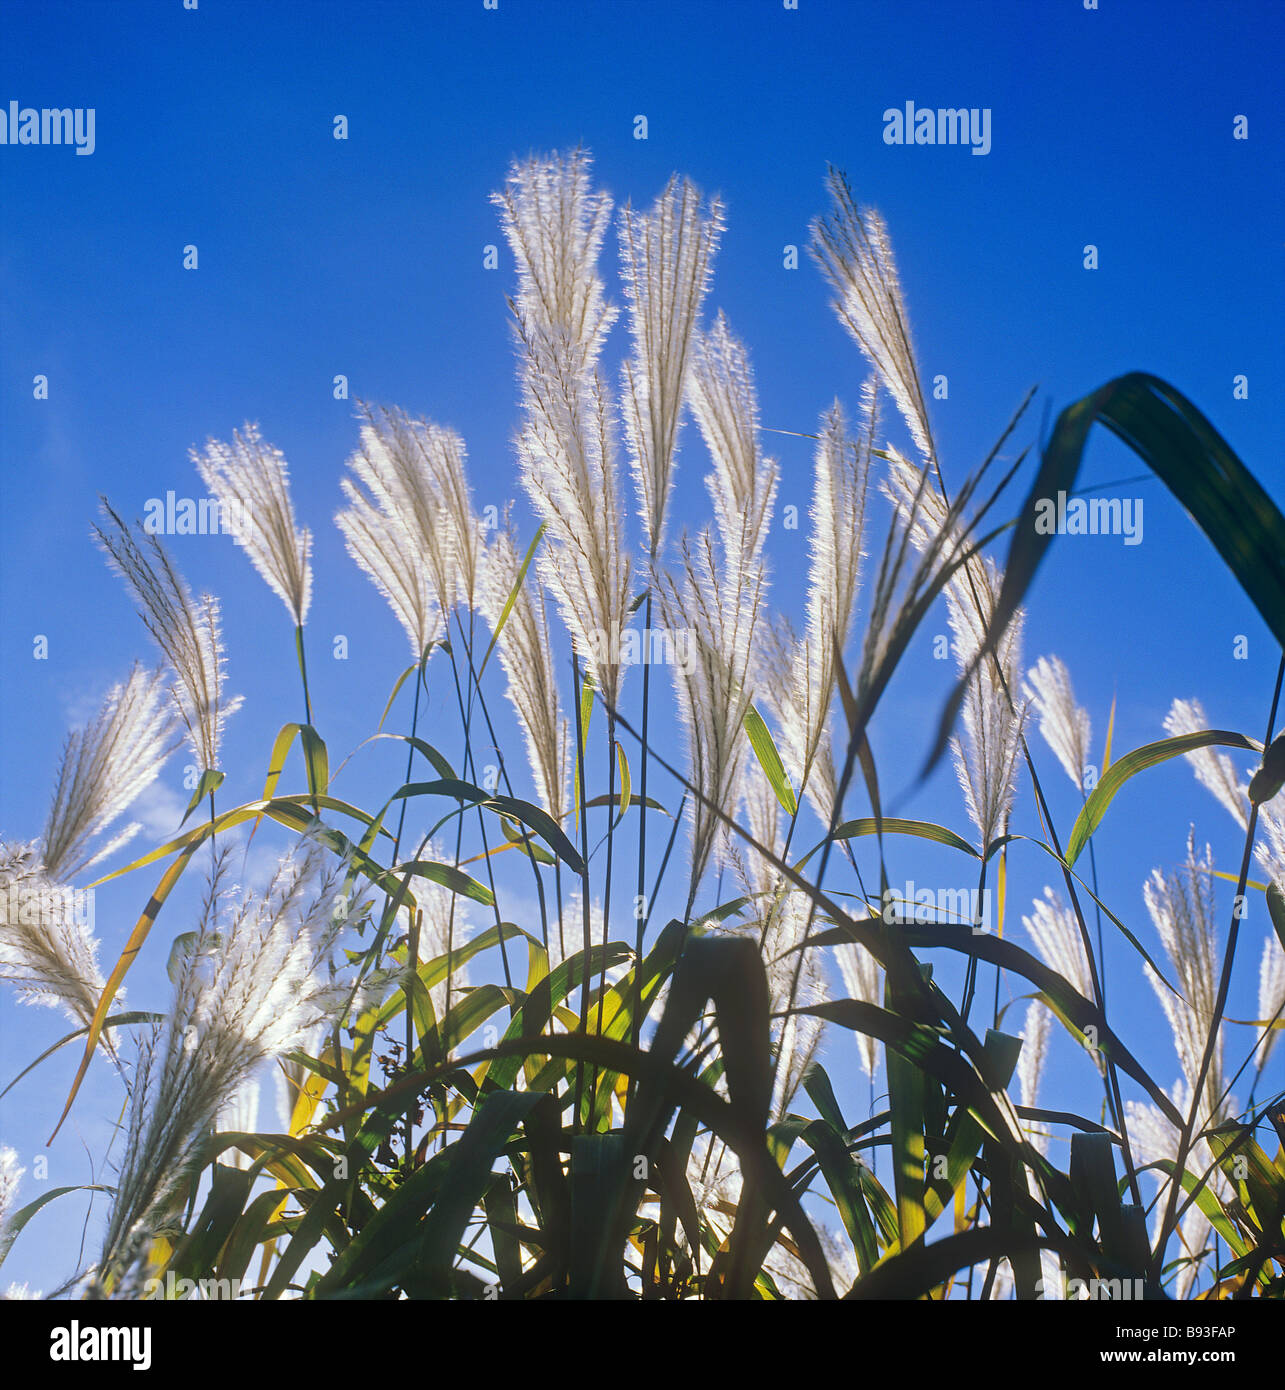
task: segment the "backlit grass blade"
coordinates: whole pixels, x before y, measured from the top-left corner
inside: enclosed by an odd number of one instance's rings
[[[1285,894],[1277,884],[1273,883],[1267,886],[1265,896],[1271,922],[1283,950],[1285,950]]]
[[[894,1180],[898,1217],[898,1231],[901,1248],[906,1249],[922,1238],[926,1229],[926,1213],[924,1203],[924,1175],[926,1115],[925,1111],[927,1079],[918,1062],[889,1047],[885,1053],[885,1066],[888,1082]]]
[[[794,815],[797,811],[797,801],[770,731],[755,706],[751,704],[745,709],[744,724],[750,745],[777,799],[787,814]]]
[[[878,1261],[878,1247],[873,1223],[862,1192],[860,1178],[861,1161],[849,1153],[839,1132],[827,1121],[820,1119],[806,1126],[801,1136],[817,1155],[821,1170],[836,1204],[845,1229],[852,1243],[860,1274],[866,1274]]]
[[[1087,799],[1072,829],[1067,845],[1065,858],[1068,865],[1073,865],[1101,821],[1115,796],[1125,782],[1138,773],[1180,755],[1202,747],[1223,746],[1258,751],[1262,745],[1240,734],[1222,730],[1205,730],[1176,736],[1145,745],[1122,756],[1105,773]]]
[[[1248,792],[1251,803],[1260,804],[1272,800],[1285,784],[1285,733],[1276,737],[1264,752],[1262,764],[1250,780]]]
[[[383,725],[402,686],[407,679],[416,672],[421,663],[414,663],[403,670],[393,686],[381,716],[376,727],[377,733],[382,729]]]
[[[1092,1026],[1097,1032],[1097,1046],[1123,1070],[1146,1089],[1151,1098],[1174,1124],[1181,1124],[1181,1117],[1170,1099],[1145,1070],[1109,1025],[1106,1018],[1093,1002],[1083,997],[1059,974],[1033,955],[1014,943],[986,934],[962,934],[955,928],[908,926],[904,930],[909,944],[931,947],[943,947],[976,956],[979,960],[997,965],[1030,981],[1041,990],[1050,1006],[1083,1037],[1086,1029]]]
[[[1117,701],[1117,695],[1113,692],[1103,749],[1102,763],[1098,779],[1105,775],[1111,765],[1112,748]]]
[[[434,861],[417,860],[404,862],[394,867],[391,872],[399,874],[409,874],[429,880],[449,889],[454,893],[491,907],[495,900],[491,890],[452,865]]]
[[[829,838],[838,841],[879,834],[899,834],[929,840],[962,851],[975,858],[983,857],[976,848],[956,833],[940,825],[926,821],[887,817],[878,818],[868,817],[845,822],[837,827]],[[810,850],[795,867],[800,867],[825,845],[824,839]]]
[[[188,819],[205,798],[212,795],[223,783],[225,779],[225,773],[215,769],[206,769],[201,776],[180,822],[180,828]]]
[[[869,1275],[858,1281],[846,1297],[850,1300],[901,1301],[925,1298],[959,1270],[1003,1257],[1037,1252],[1042,1248],[1069,1249],[1067,1242],[1044,1234],[1020,1236],[1012,1232],[983,1227],[944,1237],[940,1240],[887,1256]]]
[[[270,800],[274,795],[284,768],[285,761],[296,737],[301,741],[310,792],[323,792],[329,784],[328,758],[325,743],[310,724],[288,723],[280,730],[271,751],[262,800]]]
[[[617,824],[624,819],[631,803],[631,779],[629,763],[622,744],[617,740],[615,744],[620,780],[619,803],[619,815],[617,819]]]
[[[578,852],[556,822],[543,809],[521,799],[486,791],[466,781],[442,778],[432,782],[404,784],[389,801],[422,796],[444,796],[467,802],[480,803],[484,809],[492,809],[502,814],[507,814],[524,823],[541,835],[552,849],[578,874],[583,871],[583,862]]]
[[[449,761],[441,752],[424,740],[410,735],[395,733],[378,733],[363,741],[362,745],[379,740],[389,739],[406,743],[420,753],[433,767],[439,776],[444,779],[456,779],[458,775]]]
[[[945,1186],[953,1195],[961,1191],[968,1173],[980,1152],[985,1136],[983,1129],[967,1110],[960,1108],[954,1114],[948,1140]],[[1017,1040],[993,1030],[988,1030],[985,1046],[996,1067],[995,1082],[1008,1086],[1014,1071],[1020,1047]],[[938,1190],[930,1185],[925,1189],[924,1206],[928,1224],[935,1222],[945,1209],[946,1203]]]

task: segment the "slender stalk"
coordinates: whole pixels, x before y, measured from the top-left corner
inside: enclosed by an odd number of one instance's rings
[[[418,967],[421,915],[418,910],[410,915],[407,946],[407,971],[414,972]],[[405,1049],[408,1068],[415,1053],[413,1003],[408,975],[405,1015]],[[404,1119],[404,1157],[409,1168],[413,1151],[414,1097],[408,1101]],[[421,694],[425,673],[424,662],[422,658],[416,669],[416,681],[412,716],[411,739],[416,739]],[[399,863],[400,843],[404,827],[408,798],[402,797],[397,829],[392,855],[392,863]],[[412,774],[415,749],[413,742],[409,745],[404,781],[409,784]]]
[[[999,1024],[999,1006],[1000,984],[1002,969],[997,961],[995,968],[995,983],[993,1005],[993,1015],[992,1028],[998,1030]],[[1006,873],[1006,861],[1007,847],[1000,849],[1001,861],[1001,870]],[[997,920],[996,929],[998,935],[1002,930],[1002,922]],[[979,910],[982,910],[982,901],[979,896]],[[1007,831],[1007,821],[1004,829]]]
[[[503,782],[508,795],[513,796],[514,791],[503,755],[499,748],[496,733],[472,657],[471,647],[465,649],[472,690],[486,724],[488,735],[499,759],[499,775]],[[547,913],[544,884],[539,872],[538,864],[528,838],[524,843],[526,856],[531,866],[541,915],[542,942],[547,952],[548,946]]]
[[[476,780],[476,764],[469,736],[472,712],[472,691],[466,707],[459,677],[459,666],[452,649],[452,668],[457,701],[464,723],[465,745],[465,772]],[[502,925],[485,821],[480,803],[475,806],[489,886],[491,891],[497,929]],[[456,899],[453,895],[448,916],[447,955],[453,966],[453,934]],[[512,989],[512,977],[504,935],[499,931],[501,955],[506,987]],[[457,839],[455,863],[458,868],[461,855],[463,820],[462,815],[457,825]],[[451,973],[449,969],[446,980],[445,1012],[449,1014]],[[471,652],[472,624],[471,618],[467,651]]]
[[[965,1025],[967,1024],[974,994],[977,971],[977,958],[975,954],[969,954],[964,994],[961,1006],[961,1016]],[[984,847],[983,860],[979,871],[978,890],[978,904],[980,913],[986,890],[988,863]]]
[[[615,719],[612,707],[608,706],[607,740],[608,760],[608,828],[607,833],[603,917],[603,948],[610,938],[610,915],[615,817],[614,804],[616,789],[616,762]],[[600,973],[595,1030],[599,1036],[602,1032],[604,1007],[606,991],[606,954],[604,950]],[[595,1062],[591,1072],[591,1105],[596,1103],[598,1080],[598,1068]]]
[[[639,833],[637,859],[636,935],[635,952],[635,982],[631,1037],[634,1047],[639,1046],[641,1035],[641,965],[643,957],[645,929],[649,915],[650,904],[645,895],[648,766],[649,696],[651,662],[644,662],[641,733]],[[644,642],[648,641],[652,619],[653,593],[649,584],[646,598],[644,622]],[[635,1083],[631,1080],[630,1095]]]
[[[298,624],[295,630],[296,646],[305,702],[305,721],[310,727],[313,723],[313,719],[308,680],[303,632],[303,624]]]
[[[1093,838],[1089,838],[1088,847],[1094,899],[1094,908],[1098,947],[1098,957],[1101,972],[1100,979],[1101,1004],[1105,1014],[1107,998],[1107,966],[1104,947],[1102,915],[1100,901],[1100,891]],[[1087,795],[1083,798],[1087,805]]]
[[[576,743],[576,772],[579,816],[580,846],[583,866],[581,876],[582,906],[582,946],[580,1016],[579,1024],[582,1034],[588,1034],[589,980],[589,967],[591,952],[591,907],[588,862],[589,855],[586,804],[583,705],[585,694],[581,686],[578,655],[572,650],[573,687],[577,697],[575,713]],[[584,1082],[583,1063],[577,1062],[575,1092],[574,1125],[575,1133],[580,1131]]]

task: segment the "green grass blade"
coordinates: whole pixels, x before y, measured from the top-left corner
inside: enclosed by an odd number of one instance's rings
[[[751,704],[746,707],[744,726],[752,749],[778,801],[787,814],[794,815],[797,811],[797,801],[770,731],[755,706]]]
[[[1222,746],[1258,751],[1261,745],[1241,734],[1223,730],[1203,730],[1154,742],[1131,751],[1115,761],[1088,797],[1073,827],[1067,844],[1066,863],[1073,865],[1099,824],[1117,793],[1126,781],[1140,772],[1180,755],[1203,747]]]

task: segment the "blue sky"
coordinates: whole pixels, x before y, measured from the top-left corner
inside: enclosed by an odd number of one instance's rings
[[[128,517],[157,495],[202,495],[187,449],[255,420],[291,463],[296,512],[315,534],[309,641],[318,722],[336,761],[372,730],[405,657],[405,640],[332,526],[344,461],[358,438],[352,402],[333,399],[332,378],[345,374],[353,394],[447,422],[466,438],[477,507],[513,499],[529,536],[510,440],[519,419],[506,299],[515,276],[490,198],[515,156],[584,144],[616,203],[648,204],[675,170],[726,201],[728,223],[707,308],[724,308],[755,366],[764,426],[807,432],[835,396],[853,409],[866,364],[827,306],[827,289],[804,251],[830,161],[890,226],[923,377],[948,376],[950,397],[930,405],[946,475],[955,485],[981,460],[1030,386],[1041,389],[1017,442],[1036,444],[1041,420],[1124,370],[1149,370],[1189,395],[1278,500],[1282,494],[1282,117],[1279,72],[1285,12],[1278,4],[956,3],[613,3],[274,4],[166,2],[9,7],[0,104],[95,108],[96,149],[0,146],[0,451],[7,542],[0,553],[0,832],[19,839],[40,833],[63,736],[149,646],[88,532],[102,492]],[[1213,723],[1261,738],[1279,651],[1202,536],[1157,483],[1144,482],[1145,542],[1083,537],[1054,546],[1029,607],[1025,655],[1060,654],[1093,718],[1097,753],[1115,695],[1117,752],[1155,739],[1174,696],[1201,697]],[[229,538],[172,537],[171,550],[190,582],[222,597],[230,690],[247,698],[227,733],[225,806],[256,794],[275,729],[300,714],[289,621]],[[1180,761],[1154,771],[1122,794],[1097,852],[1105,899],[1152,945],[1141,893],[1146,873],[1181,859],[1189,822],[1228,870],[1240,854],[1233,825]],[[926,623],[891,687],[872,736],[885,790],[904,813],[966,826],[949,767],[910,793],[954,669],[931,658],[944,609]],[[0,1134],[31,1168],[75,1069],[70,1048],[0,1100]],[[883,111],[905,105],[990,108],[992,150],[885,145]],[[1163,1078],[1179,1074],[1162,1016],[1129,951],[1110,943],[1108,969],[1130,989],[1129,1041]],[[81,1220],[70,1204],[22,1237],[3,1274],[48,1288],[67,1272],[66,1238]],[[4,1082],[64,1031],[59,1017],[0,998],[0,1067]],[[807,538],[775,524],[770,542],[774,604],[800,617]],[[680,456],[674,516],[692,526],[705,521],[707,455],[690,426]],[[97,902],[104,961],[113,960],[152,881],[135,877]],[[165,942],[184,927],[180,897],[129,984],[138,1006],[163,1004]],[[781,463],[780,507],[808,502],[809,442],[773,433],[764,445]],[[1062,1039],[1045,1090],[1072,1108],[1097,1105],[1089,1070]],[[1251,1017],[1266,914],[1254,904],[1228,1012]],[[76,1122],[95,1155],[120,1102],[106,1075],[79,1102]],[[389,790],[393,758],[356,758],[341,794],[367,805]],[[1091,486],[1143,471],[1122,446],[1096,436],[1085,465]],[[1049,878],[1041,855],[1011,861],[1009,928]],[[50,1152],[51,1182],[87,1181],[89,1164],[70,1126]],[[1077,796],[1039,740],[1033,743],[1064,836]],[[904,847],[889,868],[894,883],[958,870]],[[184,794],[176,759],[146,808],[157,831]],[[866,1103],[846,1038],[830,1044],[858,1113]],[[612,235],[602,261],[610,297],[621,302]],[[1030,795],[1020,793],[1016,828],[1035,833]],[[623,322],[606,349],[612,375],[627,340]],[[350,639],[346,663],[328,657],[338,633]],[[185,245],[198,246],[199,270],[182,268]],[[35,635],[48,637],[48,660],[32,660]],[[349,139],[331,138],[336,114],[348,117]],[[499,246],[499,269],[482,268],[486,245]],[[1232,659],[1236,635],[1248,636],[1248,660]],[[35,375],[48,376],[48,400],[33,399]]]

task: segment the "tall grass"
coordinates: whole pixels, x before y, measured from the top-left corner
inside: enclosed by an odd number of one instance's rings
[[[1049,541],[1034,524],[1035,502],[1073,484],[1094,421],[1123,436],[1201,525],[1277,638],[1285,638],[1285,520],[1222,438],[1177,390],[1135,372],[1062,412],[1023,502],[1007,501],[1027,451],[996,467],[1024,420],[1025,401],[982,464],[947,492],[887,228],[836,173],[812,249],[871,374],[852,413],[836,401],[816,426],[804,627],[770,610],[769,533],[778,467],[765,451],[750,353],[721,311],[703,319],[724,210],[675,178],[646,213],[625,207],[617,218],[629,345],[616,393],[600,361],[617,318],[598,264],[613,212],[581,151],[517,162],[495,201],[518,268],[512,311],[522,415],[514,449],[538,530],[485,529],[473,511],[464,442],[447,425],[364,404],[336,521],[351,555],[387,602],[412,654],[354,759],[389,737],[403,745],[404,772],[369,808],[343,800],[308,685],[303,631],[312,596],[311,533],[296,524],[285,459],[251,426],[193,456],[207,487],[247,521],[237,538],[294,625],[304,716],[276,732],[263,787],[219,763],[227,698],[217,599],[195,599],[160,542],[132,530],[106,503],[98,535],[164,658],[159,674],[136,670],[67,746],[45,833],[0,854],[0,969],[25,999],[67,1010],[82,1057],[67,1110],[100,1046],[115,1061],[125,1109],[101,1244],[59,1293],[138,1299],[165,1276],[226,1279],[249,1298],[979,1298],[1055,1296],[1063,1280],[1132,1281],[1149,1296],[1279,1297],[1285,1289],[1285,1116],[1266,1070],[1285,1004],[1285,744],[1277,733],[1280,680],[1264,696],[1263,738],[1210,727],[1198,702],[1178,698],[1157,742],[1093,762],[1092,724],[1056,654],[1022,655],[1038,634],[1027,591]],[[1151,924],[1131,928],[1098,892],[1113,797],[1126,780],[1184,755],[1245,836],[1233,902],[1193,840],[1178,872],[1137,865]],[[885,815],[870,730],[914,633],[944,601],[959,678],[927,762],[951,750],[963,799],[927,821]],[[60,896],[128,837],[111,830],[185,732],[201,771],[190,829],[97,880],[135,921],[125,952],[104,979],[95,940]],[[899,901],[886,869],[891,840],[956,858],[974,904],[1008,893],[1010,856],[1042,865],[1048,886],[1020,916],[1026,938],[984,930],[982,918]],[[1136,1056],[1129,1009],[1107,1012],[1106,935],[1156,990],[1179,1068],[1156,1077]],[[205,870],[200,920],[173,924],[170,1004],[161,1014],[122,1013],[122,982],[139,953],[165,951],[156,931],[178,880]],[[678,532],[668,511],[687,411],[708,456],[709,523]],[[1248,893],[1264,896],[1275,933],[1260,944],[1258,1018],[1226,1016]],[[292,837],[266,890],[231,893],[233,834],[270,819]],[[1085,1050],[1101,1113],[1071,1113],[1047,1064],[1055,1029]],[[44,1202],[17,1206],[18,1158],[0,1149],[0,1259]],[[1081,800],[1073,825],[1056,825],[1040,782],[1036,728]],[[626,652],[639,624],[665,654],[681,740],[658,712],[671,697],[645,657],[637,680]],[[282,1090],[278,1128],[230,1128],[271,1067]],[[930,950],[963,957],[956,998],[923,959]],[[425,727],[430,685],[452,701],[459,728]],[[1001,981],[1029,1000],[1018,1035],[1004,1030]],[[630,551],[622,455],[637,497],[642,545]],[[885,437],[885,395],[908,430],[913,457]],[[504,747],[507,698],[526,761]],[[214,797],[250,785],[254,799],[220,811]],[[1014,819],[1025,783],[1037,816]]]

